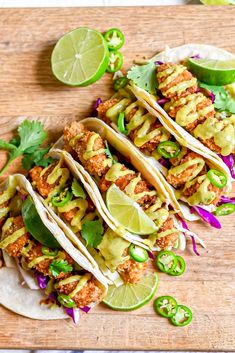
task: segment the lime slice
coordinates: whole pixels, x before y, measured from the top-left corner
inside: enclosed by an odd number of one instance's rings
[[[188,61],[189,70],[201,81],[211,85],[221,86],[235,82],[235,59],[227,60],[225,61],[209,59],[197,59],[189,58]]]
[[[123,192],[114,184],[108,189],[106,196],[106,203],[109,210],[112,216],[124,227],[130,232],[135,234],[146,235],[151,234],[155,231],[157,231],[157,228],[155,224],[145,213],[138,204]]]
[[[52,53],[51,60],[52,69],[53,73],[58,80],[68,85],[75,86],[86,86],[91,84],[98,80],[106,71],[109,60],[109,52],[105,41],[101,33],[85,27],[80,27],[64,35],[57,43]]]
[[[150,301],[154,295],[157,289],[158,283],[158,277],[156,273],[152,273],[145,276],[143,276],[141,280],[136,284],[126,283],[118,287],[114,286],[116,285],[109,286],[108,292],[103,302],[108,306],[114,310],[120,310],[126,311],[138,309]]]
[[[201,0],[202,3],[206,5],[226,5],[233,4],[233,0]]]

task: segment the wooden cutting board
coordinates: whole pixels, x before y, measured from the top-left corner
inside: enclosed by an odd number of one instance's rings
[[[91,110],[91,104],[97,97],[108,98],[111,93],[111,77],[107,73],[98,83],[86,88],[70,88],[60,84],[52,75],[50,67],[50,55],[56,40],[66,32],[80,26],[87,26],[103,31],[113,26],[121,28],[125,35],[126,42],[123,51],[126,69],[130,66],[133,60],[151,56],[166,45],[175,46],[190,42],[216,45],[235,53],[235,7],[220,7],[184,6],[178,7],[101,8],[42,9],[0,10],[0,138],[10,139],[12,130],[17,127],[24,117],[36,118],[41,120],[49,131],[52,139],[56,139],[60,134],[66,122],[86,117]],[[159,274],[160,281],[157,295],[170,295],[192,308],[194,318],[191,325],[182,329],[170,325],[167,320],[156,315],[151,303],[135,312],[125,313],[112,311],[100,305],[88,315],[84,315],[78,327],[74,326],[70,320],[51,322],[34,321],[16,315],[2,308],[0,310],[0,348],[88,349],[127,350],[200,350],[227,351],[235,349],[235,235],[234,216],[222,218],[223,231],[216,231],[198,222],[193,227],[207,243],[207,251],[200,250],[201,256],[197,257],[190,250],[186,250],[187,271],[182,277],[174,278]],[[6,155],[0,154],[0,165],[4,163]],[[19,165],[15,164],[11,171],[19,171]]]

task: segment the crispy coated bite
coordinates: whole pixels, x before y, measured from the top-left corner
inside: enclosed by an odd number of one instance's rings
[[[107,110],[119,102],[119,99],[115,98],[111,98],[111,99],[105,101],[99,104],[98,109],[97,107],[98,115],[98,116],[104,120],[105,121],[109,123],[110,123],[110,120],[108,119],[106,119],[106,114]]]
[[[25,233],[14,242],[10,244],[4,249],[9,255],[10,256],[15,257],[19,257],[24,247],[28,242],[30,237],[30,235],[25,229]],[[22,216],[19,216],[15,217],[11,217],[11,222],[10,226],[2,235],[2,240],[6,238],[16,232],[22,228],[24,228],[24,224]]]
[[[159,248],[164,249],[174,246],[175,243],[178,239],[179,235],[177,231],[176,232],[157,239],[156,244]],[[164,232],[168,230],[174,229],[174,223],[172,218],[168,217],[168,218],[163,224],[159,231],[159,233]]]
[[[147,142],[141,146],[140,145],[140,150],[141,150],[145,153],[149,154],[155,150],[161,141],[162,137],[162,132],[160,131],[157,135],[152,138]],[[157,129],[161,128],[165,129],[161,126],[163,125],[159,122],[154,122],[150,127],[149,131],[147,132],[148,134]],[[129,134],[131,140],[134,141],[135,141],[136,136],[137,138],[138,129],[134,129],[136,130],[131,131],[130,136]]]
[[[77,160],[79,161],[92,176],[101,176],[105,174],[111,165],[111,161],[105,153],[105,145],[103,139],[97,134],[88,130],[80,123],[76,122],[73,122],[69,125],[65,126],[64,131],[64,137],[65,145],[73,149],[76,153]],[[85,156],[87,152],[88,156]]]
[[[212,202],[211,199],[209,203],[209,204],[213,204],[216,205],[220,199],[220,198],[224,191],[224,188],[218,188],[210,183],[208,187],[208,191],[213,192],[215,196]],[[191,185],[183,190],[184,195],[187,197],[189,197],[195,194],[201,185],[200,178],[201,177],[198,177],[196,182]]]
[[[39,243],[32,242],[32,246],[30,250],[26,253],[25,258],[26,262],[29,264],[36,259],[41,257],[45,255],[43,254],[42,249],[42,245]],[[42,273],[46,276],[50,275],[50,266],[52,262],[52,261],[56,258],[52,257],[51,258],[47,258],[32,266],[32,268],[33,268]],[[64,250],[60,250],[58,254],[59,255],[58,260],[58,261],[62,259],[67,261],[70,266],[73,262],[73,260]],[[60,272],[58,276],[55,278],[64,278],[66,274],[62,272]]]
[[[116,179],[115,184],[123,191],[130,182],[130,181],[134,179],[137,175],[136,173],[134,174],[130,169],[130,174],[127,174]],[[105,174],[101,179],[99,185],[101,192],[106,192],[109,188],[111,186],[112,182],[106,179],[105,178]],[[127,168],[123,165],[121,169],[123,171],[128,170],[128,168]]]
[[[180,161],[179,165],[182,165],[187,162],[196,158],[200,158],[202,164],[201,168],[198,163],[187,167],[180,173],[173,173],[175,174],[168,173],[167,177],[167,181],[173,186],[176,188],[179,188],[183,186],[191,178],[193,174],[198,168],[202,169],[204,164],[205,164],[203,157],[194,152],[188,150],[187,152]]]
[[[125,282],[130,283],[136,283],[142,278],[146,271],[147,267],[147,262],[141,263],[136,262],[134,259],[129,259],[122,264],[118,266],[117,270]]]
[[[173,102],[173,103],[170,107],[169,111],[169,115],[173,118],[175,118],[177,123],[177,118],[178,114],[182,113],[182,109],[184,109],[187,105],[190,107],[191,111],[188,112],[188,115],[194,115],[195,119],[190,123],[185,126],[185,129],[190,132],[194,130],[199,124],[203,123],[206,119],[210,118],[214,118],[215,112],[212,101],[207,97],[200,92],[192,94],[182,100]],[[194,101],[198,101],[197,105],[193,105],[190,103]],[[211,108],[205,113],[205,108],[209,108],[207,107]]]
[[[57,164],[57,162],[56,162],[52,164],[51,165],[43,175],[41,175],[41,173],[44,169],[43,167],[37,166],[33,167],[29,172],[30,177],[33,184],[36,189],[42,197],[46,198],[55,187],[56,183],[52,184],[50,184],[47,182],[47,178],[56,166]],[[58,184],[59,180],[57,180],[57,182]]]
[[[184,66],[179,64],[167,63],[157,66],[157,79],[159,83],[159,88],[164,96],[167,98],[176,100],[189,94],[196,92],[198,88],[197,84],[197,80],[193,76],[187,69],[188,68]]]
[[[78,307],[82,307],[87,306],[92,303],[101,300],[103,294],[102,290],[99,286],[97,280],[92,276],[87,282],[71,299],[75,302]],[[70,283],[64,284],[60,284],[60,282],[57,282],[56,286],[57,288],[57,292],[60,294],[70,295],[76,288],[79,282],[78,283],[78,280]],[[69,276],[65,277],[69,279]]]

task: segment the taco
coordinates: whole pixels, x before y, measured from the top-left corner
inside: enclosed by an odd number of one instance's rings
[[[107,278],[117,286],[123,283],[136,283],[146,274],[149,256],[146,250],[139,247],[137,241],[135,245],[123,237],[114,232],[116,228],[105,214],[96,198],[93,190],[84,178],[81,172],[75,166],[71,156],[64,152],[60,153],[55,151],[50,153],[50,157],[54,157],[54,161],[47,167],[36,166],[29,171],[29,178],[33,187],[38,194],[40,199],[60,227],[74,246],[78,248],[88,259],[92,264],[94,268],[98,267]],[[142,260],[140,264],[136,259],[135,253],[142,253]]]
[[[0,217],[1,237],[0,246],[4,264],[0,271],[1,284],[0,304],[9,309],[19,314],[30,318],[43,320],[64,318],[69,315],[76,322],[78,321],[80,309],[86,311],[97,303],[102,301],[107,291],[107,281],[98,269],[94,267],[84,255],[76,248],[72,244],[65,235],[63,231],[54,220],[43,205],[39,201],[28,180],[23,175],[17,174],[9,177],[7,181],[1,184],[0,201]]]
[[[216,227],[220,227],[219,223],[215,219],[211,212],[215,211],[216,207],[231,188],[231,177],[227,168],[221,160],[212,155],[206,153],[193,144],[192,138],[187,140],[178,134],[177,130],[172,126],[146,101],[142,97],[141,91],[138,87],[129,85],[119,91],[110,99],[99,104],[97,109],[98,117],[111,125],[116,131],[121,132],[130,140],[137,149],[136,153],[140,152],[140,157],[144,158],[154,169],[157,174],[160,169],[166,179],[165,186],[174,201],[178,206],[186,219],[191,220],[197,219],[194,215],[196,211],[207,222]],[[176,200],[181,200],[190,206],[187,207]]]
[[[55,144],[54,149],[65,149],[71,153],[73,157],[75,167],[83,174],[85,180],[89,182],[97,201],[99,202],[100,207],[116,228],[115,232],[119,234],[130,242],[141,245],[153,250],[157,250],[175,247],[185,248],[185,233],[190,232],[182,228],[180,220],[176,214],[178,212],[177,205],[173,204],[169,195],[164,186],[164,179],[160,172],[153,173],[152,168],[135,153],[130,142],[125,140],[106,124],[98,119],[89,118],[78,122],[73,122],[65,127],[64,132],[64,136]],[[114,186],[119,191],[127,201],[131,200],[135,205],[138,212],[143,213],[145,217],[153,227],[151,233],[137,234],[130,231],[130,229],[117,219],[117,214],[112,213],[108,208],[106,198],[109,191]],[[126,214],[125,220],[129,219],[131,215]]]
[[[157,98],[152,96],[144,90],[138,88],[139,94],[159,113],[169,126],[176,130],[181,137],[190,142],[203,152],[216,158],[223,161],[227,166],[230,171],[232,177],[235,178],[234,164],[235,148],[235,120],[234,85],[229,85],[224,87],[220,86],[207,85],[199,81],[192,71],[194,71],[188,60],[190,58],[196,58],[222,60],[230,60],[234,62],[235,56],[227,51],[208,45],[188,44],[182,46],[166,50],[156,55],[153,59],[156,64],[156,77],[158,85],[156,89]],[[222,102],[230,96],[230,103],[226,105]]]

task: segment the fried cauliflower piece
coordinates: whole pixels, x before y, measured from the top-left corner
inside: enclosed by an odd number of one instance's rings
[[[10,244],[4,249],[9,255],[10,256],[15,257],[19,257],[24,247],[28,242],[30,237],[30,235],[25,229],[25,234],[24,234],[14,242]],[[24,227],[24,224],[22,216],[18,216],[16,217],[12,217],[12,223],[11,225],[3,235],[4,239],[11,235],[15,232]]]
[[[156,244],[159,248],[163,250],[173,246],[178,239],[179,235],[177,231],[175,232],[165,236],[158,239],[157,238]],[[168,217],[168,219],[164,222],[162,226],[159,230],[159,233],[164,232],[168,230],[170,230],[174,228],[174,223],[172,218]]]
[[[58,163],[56,162],[51,165],[43,175],[41,175],[41,173],[44,169],[43,167],[37,166],[33,167],[29,172],[30,178],[36,189],[43,198],[46,198],[55,187],[59,180],[55,183],[54,184],[50,184],[47,182],[47,178],[56,166]]]
[[[102,299],[103,293],[101,289],[98,284],[97,280],[92,276],[90,280],[72,297],[72,299],[76,304],[78,307],[82,307],[87,306],[92,303],[95,302],[99,301]],[[68,295],[73,292],[77,285],[78,285],[78,281],[75,281],[64,285],[59,283],[57,285],[57,291],[59,294],[63,294]]]
[[[77,122],[73,122],[65,127],[64,130],[64,137],[65,145],[70,147],[69,148],[76,152],[76,158],[92,176],[100,176],[104,175],[107,171],[110,165],[111,161],[107,156],[104,151],[105,147],[106,147],[102,138],[98,134],[93,144],[92,151],[101,151],[96,155],[92,156],[91,158],[85,159],[84,154],[87,150],[87,148],[89,141],[95,134],[95,132],[92,132],[86,129],[83,124]],[[80,137],[76,140],[76,136]]]
[[[117,270],[121,276],[125,283],[136,283],[142,278],[146,271],[147,267],[147,262],[141,263],[136,262],[134,259],[129,259],[122,264],[118,266]]]
[[[107,110],[111,108],[113,106],[119,102],[119,99],[115,98],[111,98],[111,99],[105,101],[99,104],[98,109],[97,107],[98,115],[99,117],[106,122],[110,123],[110,119],[107,118],[106,115]]]
[[[158,66],[157,69],[157,79],[159,83],[159,89],[165,98],[176,100],[182,97],[184,97],[197,91],[198,88],[197,83],[197,79],[193,77],[193,75],[189,72],[185,66],[178,64],[169,63],[165,63]],[[174,86],[176,89],[172,91],[171,90]],[[170,70],[169,74],[166,70]],[[186,88],[183,87],[186,85]]]
[[[199,166],[199,164],[198,163],[190,166],[184,170],[180,173],[175,174],[171,174],[170,171],[167,176],[167,180],[170,184],[176,188],[180,188],[183,187],[186,182],[191,178],[193,174]],[[203,161],[205,165],[205,163],[203,157],[194,152],[190,151],[188,151],[183,157],[178,165],[181,165],[187,162],[196,158],[200,158],[203,164]],[[198,171],[200,172],[202,168]]]
[[[182,100],[173,102],[169,109],[169,115],[176,120],[176,122],[180,125],[181,125],[179,120],[178,119],[178,114],[182,114],[182,109],[185,109],[186,106],[190,106],[191,110],[188,114],[189,115],[195,115],[196,119],[185,126],[184,127],[185,129],[191,133],[199,124],[203,123],[206,119],[213,118],[215,114],[215,110],[211,100],[200,92],[189,95]],[[192,101],[199,101],[199,103],[195,105],[194,106],[190,105]],[[205,108],[210,108],[206,114],[205,112]],[[186,114],[184,118],[187,118]]]
[[[27,252],[25,256],[24,256],[26,261],[28,264],[32,261],[44,255],[42,251],[42,244],[33,242],[32,245],[31,249]],[[53,257],[51,258],[45,259],[36,264],[32,267],[35,269],[39,272],[44,273],[42,274],[46,276],[50,275],[50,266],[52,262],[55,258]],[[70,266],[73,262],[73,260],[64,250],[60,250],[59,255],[60,253],[60,259],[66,260]],[[60,272],[58,276],[56,278],[63,278],[68,274],[66,273]]]

